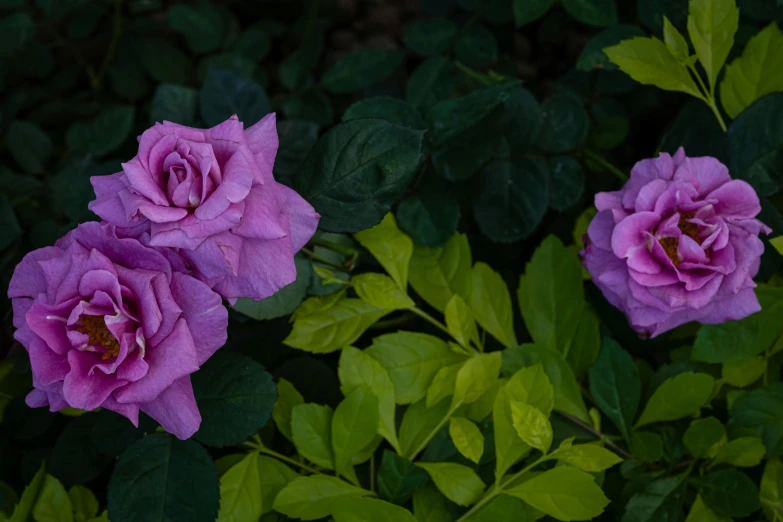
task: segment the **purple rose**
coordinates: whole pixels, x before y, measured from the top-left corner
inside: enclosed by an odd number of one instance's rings
[[[229,300],[247,296],[256,300],[270,296],[296,279],[293,256],[312,237],[320,217],[310,205],[291,189],[275,181],[272,172],[278,141],[274,114],[269,114],[246,131],[236,115],[211,129],[197,129],[166,122],[146,130],[139,139],[138,155],[123,165],[122,173],[90,179],[97,195],[88,207],[105,221],[122,228],[117,234],[134,237],[149,231],[151,246],[176,248],[197,276]]]
[[[189,376],[226,342],[228,315],[220,296],[199,280],[186,274],[183,260],[143,244],[138,239],[117,237],[113,226],[93,222],[83,224],[51,246],[28,253],[15,269],[9,288],[14,314],[15,337],[28,351],[32,368],[34,389],[25,399],[31,407],[49,406],[52,412],[69,406],[89,410],[101,407],[118,412],[137,424],[140,409],[156,420],[167,430],[183,440],[197,431],[201,421]]]
[[[713,157],[688,158],[681,147],[674,156],[664,153],[657,158],[639,161],[632,170],[630,179],[620,191],[599,193],[594,197],[598,213],[589,226],[587,245],[583,253],[584,265],[607,299],[626,314],[632,327],[639,332],[653,337],[690,321],[714,324],[743,318],[761,309],[753,290],[755,285],[752,279],[757,272],[764,247],[758,236],[760,232],[769,233],[770,229],[754,218],[761,211],[759,199],[752,187],[743,181],[731,179],[727,168]]]

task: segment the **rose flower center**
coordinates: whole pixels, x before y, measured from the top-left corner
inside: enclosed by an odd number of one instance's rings
[[[88,344],[100,346],[106,350],[102,356],[102,360],[107,360],[118,355],[120,350],[120,346],[118,341],[106,326],[104,316],[88,315],[83,315],[79,318],[81,324],[76,331],[87,334],[89,338]]]
[[[699,235],[699,225],[687,221],[695,216],[695,212],[688,212],[686,213],[681,213],[679,218],[678,227],[682,234],[689,237],[695,241],[701,246],[702,240]],[[674,265],[679,265],[680,261],[678,254],[679,239],[674,237],[661,237],[659,241],[665,252]]]

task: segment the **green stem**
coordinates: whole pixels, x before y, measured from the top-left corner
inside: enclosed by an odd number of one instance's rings
[[[297,461],[291,458],[281,454],[263,446],[256,446],[256,450],[262,453],[275,458],[292,465],[300,468],[310,473],[315,474],[324,474],[319,471],[307,465]]]
[[[409,308],[408,310],[424,319],[444,332],[450,336],[448,337],[453,337],[446,326],[442,323],[424,311],[418,308],[419,307]],[[475,349],[469,346],[467,348],[471,355],[477,355],[479,352]]]
[[[695,77],[702,92],[703,93],[701,98],[710,108],[718,121],[720,126],[725,133],[727,131],[727,127],[717,106],[714,91],[714,85],[709,90],[698,73],[698,71],[692,63],[689,67],[690,71]]]
[[[492,85],[493,82],[490,79],[467,66],[456,60],[455,59],[454,65],[461,71],[470,77],[474,79],[480,83],[486,86]]]
[[[434,437],[451,417],[452,415],[461,404],[459,403],[452,406],[443,418],[416,449],[409,455],[404,455],[404,457],[411,461],[422,451],[424,450]]]
[[[612,173],[622,181],[627,182],[629,178],[625,173],[615,166],[608,161],[599,154],[589,149],[582,149],[585,156],[594,161],[603,167],[607,171]]]
[[[123,31],[122,8],[122,0],[114,0],[114,26],[112,38],[99,70],[95,75],[91,77],[93,89],[99,89],[104,78],[112,61],[118,44]]]
[[[626,460],[628,460],[632,458],[631,454],[618,446],[608,437],[588,424],[569,414],[560,411],[556,411],[557,414],[575,424],[584,430],[590,433],[598,439],[602,441],[611,449],[620,456]]]
[[[352,248],[329,241],[321,239],[311,239],[310,243],[313,245],[321,246],[346,256],[352,256],[356,254],[356,250]]]
[[[312,251],[306,248],[302,248],[301,252],[309,257],[314,261],[315,261],[331,266],[340,270],[344,270],[344,267],[338,264],[324,258],[316,254]]]
[[[502,482],[493,486],[486,494],[463,515],[454,522],[462,522],[466,520],[496,497],[502,493],[507,486],[538,465],[551,458],[545,455],[535,461],[518,472],[512,475]]]

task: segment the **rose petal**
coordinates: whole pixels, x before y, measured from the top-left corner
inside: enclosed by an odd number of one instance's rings
[[[168,432],[183,440],[187,439],[197,432],[201,422],[201,417],[195,399],[190,379],[189,377],[182,377],[173,383],[156,397],[153,401],[140,404],[140,409],[159,423]]]

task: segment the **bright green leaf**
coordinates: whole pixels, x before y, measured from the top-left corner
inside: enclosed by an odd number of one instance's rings
[[[369,491],[353,486],[338,478],[324,475],[314,475],[307,477],[301,477],[294,480],[281,490],[275,499],[274,510],[292,518],[299,518],[303,520],[314,520],[326,517],[338,509],[341,505],[354,499],[368,495]]]
[[[541,411],[534,407],[519,401],[512,401],[510,405],[513,425],[521,439],[530,446],[539,450],[544,454],[548,453],[550,447],[552,442],[553,432],[552,427],[548,419]]]
[[[690,0],[687,27],[688,32],[697,56],[707,75],[710,92],[714,92],[714,88],[717,78],[734,43],[734,36],[738,28],[739,20],[739,11],[734,0]]]
[[[415,303],[411,299],[390,277],[384,274],[372,273],[363,273],[352,278],[351,282],[358,296],[364,301],[377,308],[392,310],[406,309],[414,307]]]
[[[783,464],[779,458],[767,460],[760,484],[760,499],[764,512],[768,519],[774,520],[776,513],[783,511]]]
[[[731,522],[730,518],[719,515],[706,506],[701,496],[697,495],[696,499],[693,504],[685,521],[686,522]]]
[[[615,454],[615,453],[595,444],[581,444],[574,445],[566,449],[555,451],[552,456],[565,463],[587,472],[599,472],[607,469],[623,461],[624,460]]]
[[[690,53],[688,44],[684,37],[670,21],[665,15],[663,18],[663,30],[664,42],[667,48],[674,58],[681,64],[685,64],[689,61]]]
[[[485,485],[473,470],[463,465],[448,463],[418,463],[417,465],[422,468],[428,473],[439,490],[451,501],[462,506],[468,506],[478,501],[484,491]]]
[[[299,452],[303,457],[319,466],[329,469],[334,469],[335,456],[332,447],[332,427],[333,412],[330,407],[316,404],[302,404],[295,406],[292,410],[291,425],[293,442]]]
[[[73,522],[73,509],[69,496],[60,481],[51,475],[47,475],[32,511],[33,518],[37,522]]]
[[[47,476],[43,462],[31,481],[25,488],[19,501],[16,505],[8,522],[28,522],[29,517],[38,496],[45,482]]]
[[[605,29],[592,38],[583,49],[576,63],[576,69],[583,71],[591,71],[595,69],[610,70],[617,70],[617,66],[611,62],[603,51],[604,48],[617,44],[624,40],[632,38],[636,36],[645,36],[644,31],[637,26],[621,24]]]
[[[466,347],[470,346],[471,341],[478,342],[478,331],[471,310],[462,297],[455,293],[447,304],[445,310],[445,319],[447,328],[452,336],[461,346]]]
[[[472,255],[466,235],[456,233],[442,248],[435,248],[415,246],[410,263],[410,283],[414,290],[430,305],[443,313],[448,302],[455,293],[468,300],[471,289],[471,277]]]
[[[406,509],[374,498],[352,498],[351,500],[337,505],[333,512],[334,522],[363,522],[367,521],[378,522],[417,522],[412,513]]]
[[[303,397],[290,382],[283,378],[279,378],[277,385],[277,398],[272,413],[272,417],[276,425],[279,432],[289,440],[292,440],[292,430],[291,425],[292,411],[295,406],[305,403]]]
[[[763,356],[757,356],[741,361],[734,361],[723,363],[721,375],[723,379],[727,384],[741,388],[745,387],[757,381],[764,374],[767,369],[767,359]]]
[[[468,419],[460,417],[451,417],[449,425],[449,434],[457,450],[466,458],[477,464],[479,463],[484,449],[484,436],[476,425]]]
[[[640,426],[655,422],[675,420],[694,413],[708,402],[712,394],[714,379],[709,375],[702,373],[686,372],[677,375],[666,380],[658,387],[650,398],[635,426]]]
[[[689,451],[695,458],[714,457],[722,446],[726,443],[726,430],[719,420],[714,417],[708,417],[703,419],[698,419],[691,422],[683,437],[683,442]]]
[[[263,506],[261,493],[261,486],[258,461],[259,455],[253,452],[248,454],[239,462],[222,475],[220,479],[220,494],[221,502],[217,522],[256,522],[263,512]]]
[[[430,408],[427,408],[425,399],[414,403],[407,408],[400,425],[399,434],[400,448],[403,455],[408,456],[414,455],[414,451],[418,449],[425,441],[428,436],[434,431],[449,412],[449,401],[444,400]]]
[[[74,515],[74,522],[84,522],[97,516],[99,511],[99,503],[93,492],[89,489],[81,485],[77,485],[70,488],[68,492]]]
[[[399,229],[393,214],[389,213],[383,217],[380,223],[366,230],[357,232],[354,236],[361,245],[368,249],[371,253],[391,276],[404,292],[407,288],[409,268],[414,251],[413,242],[403,233]]]
[[[470,358],[465,362],[457,373],[455,384],[455,389],[452,401],[453,408],[463,404],[469,404],[479,399],[494,383],[497,379],[501,368],[501,356],[499,352],[481,354]]]
[[[457,376],[464,363],[461,362],[456,364],[441,368],[435,375],[429,388],[427,389],[426,404],[428,408],[433,406],[445,398],[453,395],[455,390]]]
[[[741,437],[730,441],[719,449],[713,461],[713,465],[724,463],[734,466],[741,467],[753,467],[758,465],[762,460],[766,452],[766,448],[760,439],[753,437]]]
[[[333,416],[331,428],[331,436],[335,462],[335,467],[338,473],[345,474],[352,472],[351,463],[353,456],[357,454],[373,440],[378,430],[379,424],[379,414],[378,399],[372,391],[369,386],[362,385],[354,388],[336,408]]]
[[[472,280],[469,303],[477,322],[506,347],[518,346],[513,326],[513,312],[508,288],[501,276],[484,263],[476,263],[473,268],[472,275]]]
[[[260,480],[260,487],[262,510],[264,514],[272,511],[275,498],[279,492],[289,483],[300,476],[299,474],[280,461],[276,459],[262,455],[258,457],[258,472]]]

